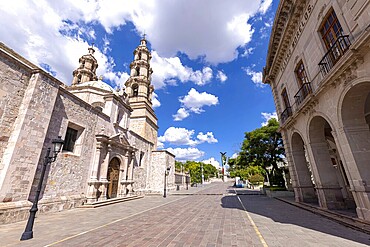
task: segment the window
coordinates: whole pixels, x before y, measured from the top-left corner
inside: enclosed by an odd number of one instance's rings
[[[284,106],[285,107],[282,113],[281,114],[280,118],[282,123],[283,123],[292,115],[292,111],[290,105],[288,95],[286,89],[284,88],[281,94]]]
[[[289,107],[290,107],[290,105],[288,95],[286,89],[284,88],[281,94],[283,101],[285,109]]]
[[[145,153],[142,151],[140,153],[139,165],[137,166],[141,166],[142,164],[142,160],[144,156]]]
[[[309,82],[305,69],[304,65],[302,61],[300,61],[297,66],[295,71],[297,78],[299,86],[300,87],[302,87],[302,85]]]
[[[136,67],[135,71],[136,69],[136,75],[139,76],[140,74],[140,68],[138,67]]]
[[[303,102],[303,101],[311,92],[311,88],[305,69],[304,65],[302,61],[300,61],[297,66],[295,72],[296,76],[298,81],[299,89],[295,96],[294,96],[296,104],[298,105]]]
[[[67,130],[64,142],[63,149],[63,150],[73,152],[74,150],[75,144],[77,139],[78,131],[78,130],[68,127],[67,126]]]
[[[142,59],[141,52],[139,52],[138,55],[138,60],[141,60]]]
[[[320,29],[320,32],[327,49],[330,49],[337,39],[343,32],[342,28],[333,9],[331,9],[328,13],[326,17],[325,17],[322,25]]]
[[[283,112],[281,113],[280,118],[281,122],[284,123],[292,114],[292,108],[290,106],[288,95],[288,94],[285,88],[284,88],[282,92],[281,91],[281,96],[283,100],[284,107],[285,107]]]
[[[349,35],[343,35],[343,30],[335,13],[333,9],[330,9],[323,22],[319,30],[323,41],[327,50],[326,53],[322,59],[319,64],[321,73],[325,76],[333,67],[339,60],[349,48],[351,44],[349,37]]]
[[[133,92],[133,96],[136,97],[138,96],[138,85],[136,84],[135,83],[132,87]]]
[[[67,128],[64,140],[63,150],[64,152],[73,153],[73,155],[80,155],[81,153],[83,141],[83,135],[84,127],[78,125],[71,122],[69,122]]]

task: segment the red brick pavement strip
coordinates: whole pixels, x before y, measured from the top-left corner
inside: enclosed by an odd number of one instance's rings
[[[130,217],[135,217],[135,215],[140,214],[146,211],[183,198],[184,196],[169,197],[165,198],[158,196],[149,196],[142,199],[130,201],[123,203],[114,204],[103,207],[91,209],[92,208],[80,208],[54,213],[42,214],[38,214],[35,222],[34,231],[34,238],[26,241],[18,241],[24,229],[27,221],[25,221],[4,225],[0,225],[0,246],[42,246],[88,231],[101,228],[115,221]],[[209,184],[201,187],[190,188],[186,193],[191,192],[191,193],[198,192],[217,185]]]
[[[67,226],[68,233],[59,235],[55,227],[66,228],[60,223],[70,221],[73,216],[77,217],[76,213],[59,214],[60,221],[54,220],[50,228],[53,232],[49,239],[50,243],[57,235],[60,239],[71,236],[73,231],[74,236],[64,241],[55,242],[55,246],[185,246],[262,246],[261,240],[256,233],[259,231],[269,246],[342,246],[365,246],[370,243],[368,235],[353,230],[321,217],[282,202],[266,197],[247,194],[238,196],[229,193],[234,189],[228,188],[228,184],[214,184],[196,191],[198,195],[170,197],[166,199],[154,198],[100,209],[92,211],[74,211],[84,213],[83,220],[86,216],[90,220],[96,213],[105,215],[109,220],[103,221],[101,215],[96,215],[96,223],[101,223],[100,227],[93,226],[80,228],[77,220],[75,230],[71,231],[71,225]],[[41,245],[36,243],[44,243],[46,238],[30,240],[29,244]],[[130,205],[140,208],[140,210],[134,210],[124,205]],[[143,207],[142,202],[149,203],[150,207]],[[68,216],[64,220],[62,215]],[[239,196],[243,206],[238,200]]]
[[[108,226],[59,243],[54,246],[240,246],[249,243],[258,243],[258,238],[253,232],[249,225],[250,224],[243,211],[231,207],[227,208],[220,207],[220,203],[223,196],[220,193],[220,188],[214,188],[216,191],[211,188],[206,191],[217,195],[203,196],[194,195],[146,212],[135,217],[126,219],[115,223]],[[234,202],[230,201],[228,203],[237,203],[235,196]],[[248,235],[246,229],[251,229]]]

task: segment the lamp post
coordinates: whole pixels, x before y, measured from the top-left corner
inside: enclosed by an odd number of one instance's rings
[[[226,153],[227,152],[220,152],[221,156],[222,171],[222,180],[224,183],[224,161]]]
[[[36,194],[34,199],[33,204],[30,210],[30,214],[28,220],[25,230],[22,235],[20,240],[27,240],[33,238],[33,227],[36,213],[38,210],[38,202],[43,182],[47,165],[55,161],[59,152],[60,152],[64,143],[64,142],[61,138],[61,136],[58,136],[58,138],[52,140],[53,147],[52,150],[48,147],[44,160],[41,172],[40,179],[38,183]]]
[[[167,167],[165,170],[164,183],[164,192],[163,197],[166,198],[166,189],[167,191],[166,187],[167,181],[167,176],[168,176],[171,169],[171,167]]]

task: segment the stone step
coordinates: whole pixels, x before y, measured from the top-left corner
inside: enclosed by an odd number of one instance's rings
[[[144,198],[144,195],[131,195],[131,196],[116,198],[108,199],[103,201],[99,201],[87,204],[85,204],[79,207],[80,208],[95,208],[103,206],[105,206],[113,204],[127,201]]]

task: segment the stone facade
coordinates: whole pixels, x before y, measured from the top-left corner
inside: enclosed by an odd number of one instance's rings
[[[48,166],[43,183],[39,205],[39,212],[58,211],[72,208],[84,204],[137,194],[162,191],[164,180],[156,178],[159,169],[166,167],[175,167],[174,156],[167,152],[156,152],[157,128],[156,117],[151,105],[151,95],[154,90],[149,77],[140,79],[143,84],[141,91],[148,93],[145,97],[137,98],[129,83],[124,90],[116,91],[96,77],[95,71],[98,65],[93,55],[95,50],[89,47],[89,53],[80,58],[78,67],[73,73],[73,81],[71,86],[67,86],[2,44],[0,44],[0,191],[0,224],[22,220],[28,217],[28,211],[35,195],[37,185],[40,179],[40,172],[47,150],[51,145],[52,139],[61,136],[65,141],[63,149],[55,161]],[[148,59],[150,54],[146,47],[146,41],[142,40],[138,50],[148,51],[139,59]],[[145,122],[130,121],[132,116],[144,118]],[[151,71],[149,60],[138,64],[144,64],[147,72]],[[170,181],[175,180],[172,172],[169,177]],[[135,123],[132,128],[129,123]],[[128,81],[135,81],[133,77]]]
[[[278,7],[271,36],[266,64],[263,75],[263,81],[271,86],[279,119],[296,200],[300,202],[318,202],[322,208],[333,209],[356,208],[358,217],[370,221],[370,173],[368,167],[370,156],[370,70],[370,2],[365,0],[351,1],[340,0],[330,1],[306,0],[293,3],[289,0],[282,0]]]

